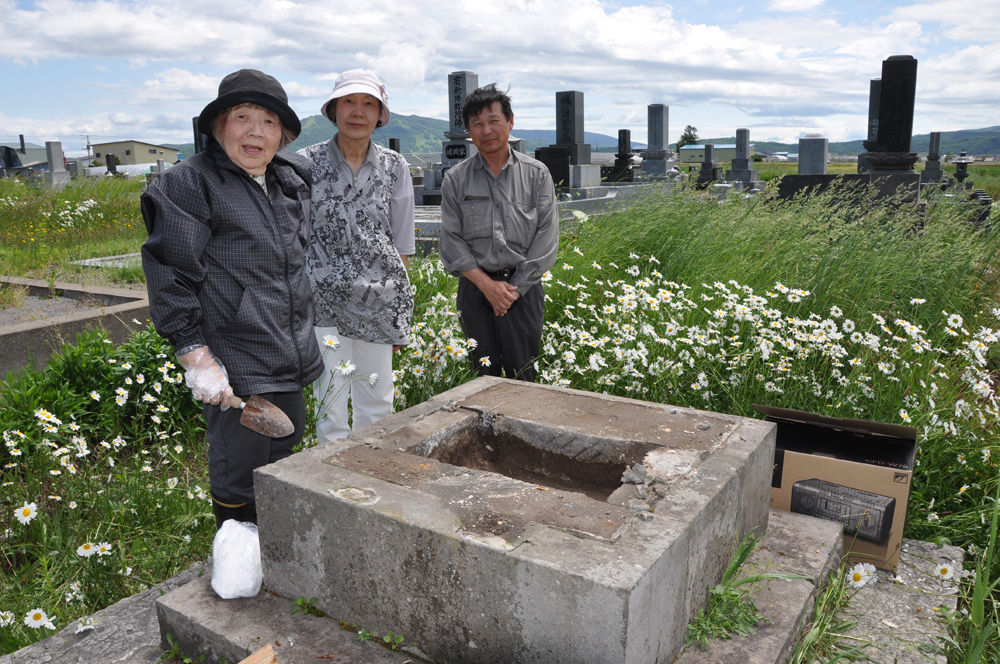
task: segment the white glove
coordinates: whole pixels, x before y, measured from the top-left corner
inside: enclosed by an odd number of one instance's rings
[[[194,397],[199,401],[213,405],[223,405],[228,408],[229,402],[233,395],[233,391],[229,383],[227,373],[224,367],[212,353],[207,346],[199,346],[194,349],[177,356],[178,361],[185,369],[185,382],[191,390]]]

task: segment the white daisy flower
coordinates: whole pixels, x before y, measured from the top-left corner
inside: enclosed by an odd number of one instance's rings
[[[937,566],[934,572],[936,577],[943,580],[948,580],[952,579],[955,573],[955,569],[953,563],[942,563]]]
[[[87,616],[80,619],[76,628],[75,633],[78,634],[86,631],[96,629],[97,620],[92,616]]]
[[[25,525],[31,522],[37,515],[37,504],[34,502],[29,503],[25,501],[23,505],[15,510],[15,516],[20,523]]]
[[[848,572],[847,579],[851,587],[857,589],[861,588],[870,582],[874,582],[876,578],[876,571],[873,565],[869,563],[856,563]]]
[[[29,627],[38,629],[39,628],[45,627],[49,629],[55,629],[51,620],[41,608],[31,609],[24,617],[24,624]]]

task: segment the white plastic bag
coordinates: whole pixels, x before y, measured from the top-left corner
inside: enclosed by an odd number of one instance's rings
[[[259,593],[262,583],[262,570],[257,526],[250,522],[241,522],[228,518],[217,532],[213,541],[213,559],[211,585],[214,591],[223,599],[230,599],[255,596]]]

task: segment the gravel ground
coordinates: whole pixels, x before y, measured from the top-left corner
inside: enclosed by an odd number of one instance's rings
[[[28,295],[24,299],[20,306],[0,309],[0,327],[16,325],[22,323],[37,321],[64,315],[91,308],[91,304],[86,301],[65,297],[48,298]]]

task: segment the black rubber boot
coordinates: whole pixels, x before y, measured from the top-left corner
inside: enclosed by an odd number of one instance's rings
[[[225,520],[234,519],[241,522],[248,521],[256,524],[257,520],[255,503],[250,502],[237,505],[220,502],[213,494],[212,499],[213,510],[216,518],[217,529],[220,529]]]
[[[257,524],[257,517],[256,506],[254,502],[249,502],[236,509],[239,515],[237,518],[241,521]]]

